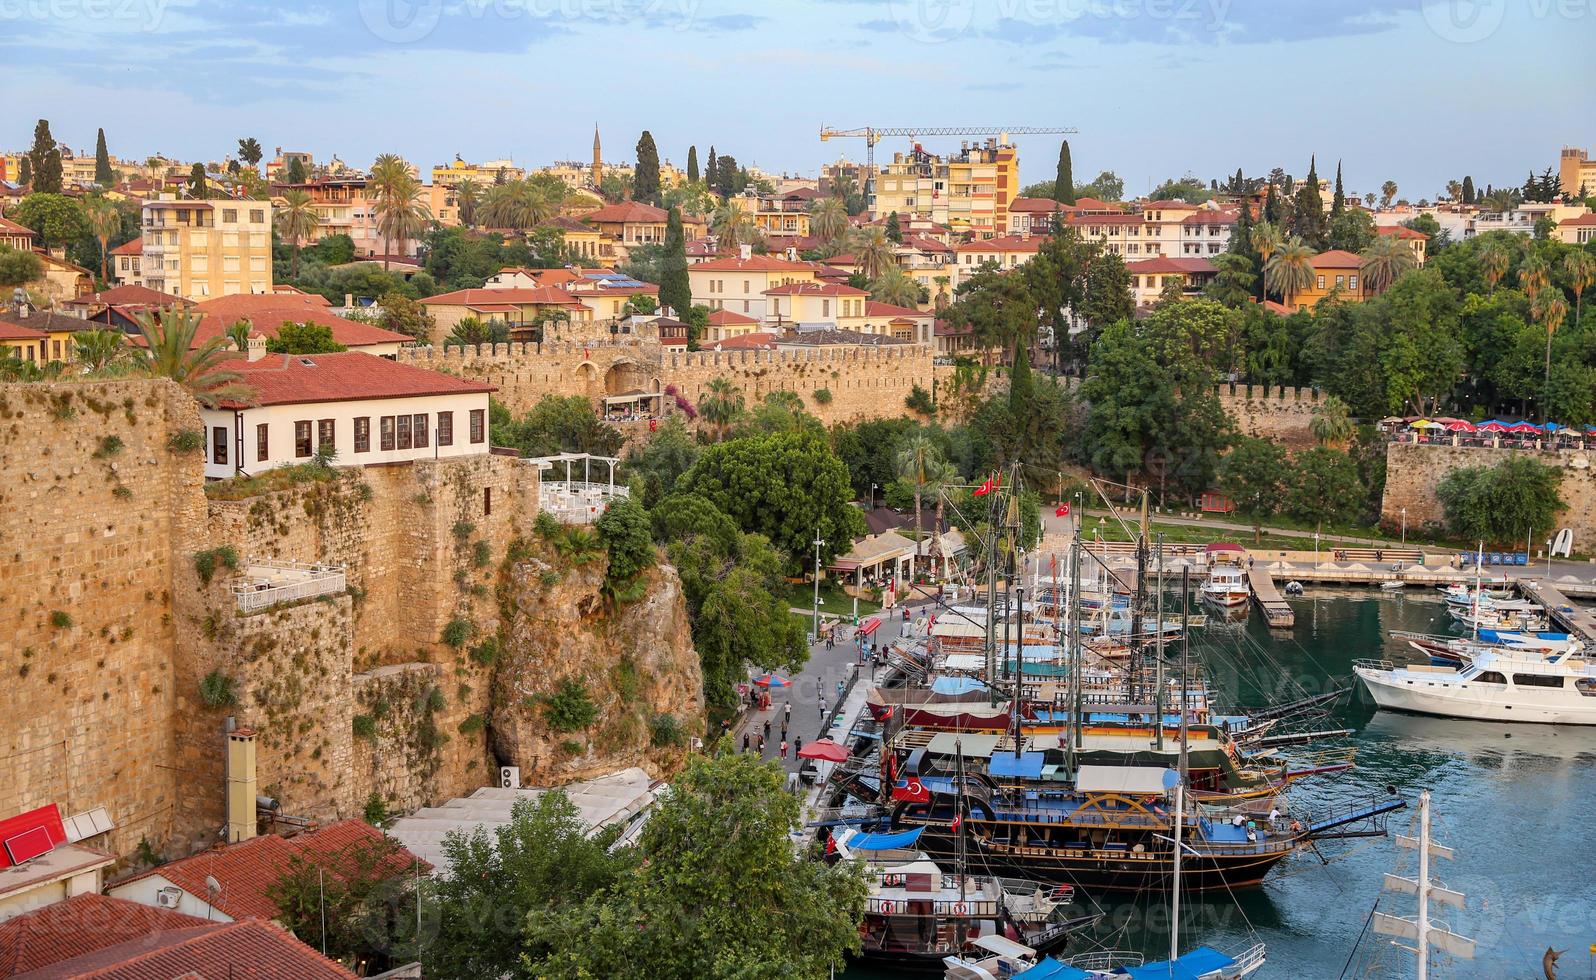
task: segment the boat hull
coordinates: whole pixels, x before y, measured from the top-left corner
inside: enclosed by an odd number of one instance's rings
[[[1596,726],[1596,697],[1582,696],[1571,688],[1544,691],[1521,688],[1505,690],[1499,688],[1485,689],[1460,684],[1427,686],[1422,678],[1410,680],[1390,672],[1356,667],[1356,672],[1380,708],[1416,714],[1485,721],[1564,725]]]

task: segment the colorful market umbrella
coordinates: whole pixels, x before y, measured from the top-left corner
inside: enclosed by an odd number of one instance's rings
[[[1495,419],[1491,419],[1482,423],[1477,426],[1477,431],[1484,432],[1503,432],[1508,431],[1508,426],[1503,422]]]
[[[849,749],[828,738],[823,738],[807,744],[797,753],[800,758],[811,759],[840,763],[848,759],[851,754]]]
[[[768,674],[755,678],[754,683],[759,686],[772,689],[785,688],[791,686],[791,681],[787,679],[774,674]]]
[[[1538,433],[1542,431],[1538,425],[1525,421],[1520,421],[1507,428],[1507,432],[1518,434],[1527,434]]]
[[[1466,421],[1460,420],[1456,420],[1446,426],[1447,431],[1470,433],[1476,431],[1476,427],[1472,424]]]

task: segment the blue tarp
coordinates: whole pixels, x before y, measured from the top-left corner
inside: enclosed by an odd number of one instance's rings
[[[935,694],[954,696],[974,691],[985,690],[987,685],[975,678],[947,676],[938,678],[933,682],[932,689]]]
[[[1015,975],[1015,980],[1084,980],[1091,976],[1086,972],[1048,957],[1044,959],[1036,965]]]
[[[1234,964],[1234,959],[1209,947],[1199,947],[1171,962],[1167,961],[1147,964],[1143,966],[1126,968],[1126,975],[1137,980],[1197,980],[1205,975]]]
[[[1015,777],[1025,779],[1036,779],[1040,778],[1044,762],[1044,752],[1025,752],[1017,759],[1011,752],[993,753],[988,765],[988,774],[994,777]]]
[[[914,846],[925,829],[921,827],[913,830],[895,833],[864,833],[856,834],[845,842],[848,849],[869,851],[902,849]]]

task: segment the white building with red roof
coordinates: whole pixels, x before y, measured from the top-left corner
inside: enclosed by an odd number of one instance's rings
[[[559,315],[576,322],[592,320],[592,310],[569,292],[555,286],[540,285],[528,287],[488,288],[469,288],[436,295],[419,300],[434,319],[436,338],[446,338],[457,324],[470,316],[482,321],[499,320],[509,325],[511,340],[529,340],[535,326]]]
[[[135,238],[110,250],[111,276],[119,286],[129,285],[144,286],[142,266],[143,256],[143,238]]]
[[[934,344],[934,331],[935,313],[873,301],[865,303],[865,312],[862,323],[857,329],[866,334],[883,335],[915,343],[930,345]]]
[[[200,410],[206,433],[206,478],[223,479],[311,461],[321,449],[333,452],[333,465],[356,466],[488,454],[487,412],[492,385],[421,368],[358,351],[309,355],[266,354],[262,338],[252,338],[248,359],[240,358],[226,363],[252,394]]]
[[[1032,235],[1007,235],[989,239],[973,241],[954,246],[955,261],[951,265],[951,279],[950,288],[956,288],[960,282],[974,275],[984,264],[992,263],[1004,271],[1024,264],[1036,255],[1045,240],[1045,236]]]
[[[1184,257],[1157,257],[1126,263],[1126,270],[1130,277],[1131,292],[1138,307],[1158,302],[1165,288],[1178,284],[1185,296],[1199,295],[1217,272],[1216,265],[1206,258]]]
[[[753,334],[761,330],[761,322],[753,317],[737,313],[730,310],[718,309],[713,311],[707,316],[705,342],[711,344],[734,338]]]
[[[866,290],[840,283],[805,282],[785,284],[766,290],[764,294],[767,300],[766,321],[771,324],[815,324],[824,323],[840,326],[852,326],[852,322],[862,318],[868,294]]]
[[[6,247],[19,251],[33,251],[34,233],[28,228],[10,220],[0,217],[0,247]]]
[[[771,318],[766,291],[789,285],[816,282],[816,270],[811,264],[782,257],[752,254],[746,245],[738,255],[719,257],[688,266],[688,273],[693,304],[708,306],[712,310],[725,309],[763,321]]]

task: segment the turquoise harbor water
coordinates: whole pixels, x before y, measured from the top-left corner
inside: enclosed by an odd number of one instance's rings
[[[1432,959],[1433,977],[1541,978],[1541,957],[1549,945],[1566,951],[1560,963],[1562,980],[1591,976],[1589,948],[1596,934],[1596,730],[1488,724],[1378,713],[1360,687],[1336,704],[1335,717],[1358,733],[1344,743],[1356,750],[1355,770],[1298,784],[1291,796],[1300,805],[1328,804],[1343,796],[1383,794],[1390,783],[1411,800],[1424,788],[1432,790],[1434,838],[1458,851],[1455,862],[1436,862],[1435,877],[1469,896],[1465,911],[1435,911],[1480,944],[1474,963]],[[1295,856],[1271,873],[1263,887],[1234,895],[1189,896],[1183,906],[1183,948],[1203,943],[1234,952],[1260,940],[1268,945],[1268,963],[1258,976],[1279,978],[1412,977],[1414,958],[1363,929],[1378,898],[1382,912],[1412,916],[1414,899],[1380,892],[1383,872],[1415,874],[1414,855],[1384,838],[1327,842],[1320,847],[1327,864],[1308,851]],[[1319,592],[1291,602],[1298,616],[1295,630],[1269,632],[1254,614],[1244,624],[1212,625],[1192,647],[1208,662],[1215,685],[1244,705],[1286,700],[1351,682],[1351,663],[1358,658],[1418,659],[1405,643],[1388,637],[1389,630],[1446,632],[1450,621],[1436,593],[1388,596],[1350,590]],[[1161,959],[1168,949],[1167,895],[1102,900],[1110,918],[1098,934],[1107,946],[1137,949]],[[1414,810],[1392,814],[1390,828],[1408,834]],[[1330,745],[1314,745],[1288,751],[1300,765]],[[876,974],[854,968],[848,980],[873,980]]]

